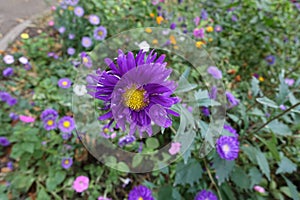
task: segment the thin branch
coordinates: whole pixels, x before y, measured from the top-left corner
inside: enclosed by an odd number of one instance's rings
[[[222,200],[222,197],[219,189],[212,176],[209,168],[207,164],[206,159],[202,159],[204,160],[205,167],[207,171],[209,177],[212,183],[216,189],[220,200]]]

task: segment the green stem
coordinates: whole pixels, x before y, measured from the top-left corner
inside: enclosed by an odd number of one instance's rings
[[[206,159],[202,159],[204,160],[205,167],[207,171],[209,177],[211,181],[211,182],[216,189],[220,200],[222,200],[222,197],[219,189],[213,178],[209,168],[207,164]]]

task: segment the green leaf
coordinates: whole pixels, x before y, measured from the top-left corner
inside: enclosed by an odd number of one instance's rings
[[[273,137],[276,141],[276,139],[273,134],[272,137],[273,135],[272,140],[268,141],[267,141],[259,136],[255,134],[255,137],[259,139],[262,143],[266,145],[271,152],[275,159],[278,161],[280,160],[279,152],[277,150],[276,144],[273,139]]]
[[[40,189],[37,195],[37,199],[40,200],[38,199],[45,200],[51,200],[51,198],[43,188],[41,189]]]
[[[256,159],[260,169],[261,170],[263,174],[265,174],[269,181],[270,179],[270,170],[268,162],[264,154],[259,150],[257,150],[256,155]]]
[[[22,143],[21,146],[22,150],[23,150],[32,154],[34,151],[34,143],[30,143],[26,142],[24,143]]]
[[[188,163],[186,164],[185,164],[182,162],[177,164],[176,168],[176,172],[174,184],[175,186],[177,185],[181,185],[190,184],[192,187],[195,182],[197,182],[202,176],[202,169],[200,164],[194,159],[189,159]]]
[[[151,149],[155,149],[159,147],[159,142],[157,138],[151,138],[153,137],[149,138],[146,140],[146,146]]]
[[[276,108],[278,108],[278,105],[272,100],[266,97],[261,97],[263,98],[256,98],[256,101],[260,103],[261,104],[265,105],[269,107]]]
[[[165,199],[172,200],[181,200],[182,198],[178,191],[177,190],[177,189],[169,185],[168,186],[164,186],[160,188],[158,192],[158,196],[157,200],[167,200]]]
[[[279,168],[276,170],[276,174],[283,173],[289,173],[289,174],[297,170],[297,165],[291,161],[291,160],[284,156],[279,164]]]
[[[226,183],[223,183],[220,187],[222,193],[222,197],[226,196],[227,198],[227,200],[236,200],[235,194],[233,192],[231,188],[233,188]]]
[[[255,148],[252,146],[242,146],[241,149],[243,152],[244,153],[246,154],[251,162],[255,164],[257,163],[256,160],[256,155],[255,157],[256,153],[256,148]]]
[[[133,157],[132,164],[133,169],[134,168],[138,166],[139,164],[140,166],[141,161],[142,163],[143,158],[144,157],[139,154],[137,154]]]
[[[259,80],[258,80],[254,77],[252,77],[251,84],[251,90],[254,97],[255,97],[259,94],[260,90],[259,85]]]
[[[57,171],[55,174],[55,180],[57,185],[61,184],[65,179],[66,175],[66,172],[64,171]]]
[[[286,136],[291,135],[292,135],[292,132],[288,126],[281,122],[277,120],[275,120],[273,121],[266,126],[266,127],[270,128],[272,132],[278,135]]]
[[[298,195],[297,187],[288,179],[284,176],[283,177],[285,180],[290,190],[292,199],[295,200],[300,200],[299,193]]]
[[[231,179],[236,185],[236,186],[241,188],[242,189],[246,189],[250,188],[250,181],[248,176],[244,170],[240,167],[238,167],[236,166],[231,174]]]
[[[222,159],[217,155],[216,154],[213,160],[213,167],[216,171],[216,176],[218,176],[218,183],[221,184],[226,180],[227,180],[232,171],[234,167],[235,163],[234,161],[230,161]]]
[[[262,179],[262,174],[260,172],[256,167],[252,167],[249,171],[250,180],[251,182],[250,181],[250,186],[251,188],[255,185],[260,183]]]

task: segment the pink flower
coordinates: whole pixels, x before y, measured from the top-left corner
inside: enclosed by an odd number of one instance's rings
[[[174,155],[178,153],[180,151],[181,145],[179,142],[174,142],[171,144],[171,148],[169,149],[169,153],[172,155]]]
[[[99,195],[98,200],[112,200],[112,199],[100,196]]]
[[[80,193],[88,189],[89,185],[89,178],[85,176],[79,176],[74,180],[73,185],[74,186],[72,186],[75,191],[79,193]]]
[[[51,11],[55,11],[56,10],[56,6],[51,6]]]
[[[54,20],[53,22],[52,20],[48,22],[49,27],[50,26],[54,26],[55,22],[54,24]]]
[[[194,36],[197,38],[204,38],[204,29],[202,28],[198,29],[200,28],[195,28],[193,32]]]
[[[255,185],[253,189],[258,192],[261,193],[265,193],[265,189],[263,187],[256,185],[256,187]]]
[[[28,116],[20,115],[19,118],[22,122],[29,123],[31,123],[35,121],[35,118],[34,118],[30,116]]]

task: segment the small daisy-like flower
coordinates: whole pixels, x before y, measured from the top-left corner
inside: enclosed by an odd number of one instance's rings
[[[294,84],[295,80],[290,78],[286,78],[285,81],[285,82],[288,86],[292,86]]]
[[[85,176],[79,176],[74,180],[72,188],[76,191],[76,192],[81,193],[84,191],[88,189],[89,185],[89,178]]]
[[[105,27],[101,26],[99,27],[97,27],[94,31],[94,38],[97,40],[104,40],[107,35],[107,31]]]
[[[76,84],[73,88],[73,92],[78,96],[82,96],[86,94],[87,92],[86,86],[84,85],[78,85]]]
[[[16,120],[20,117],[15,113],[11,112],[9,115],[9,116],[12,120]]]
[[[12,97],[11,97],[7,99],[6,102],[9,106],[13,106],[18,103],[18,100],[16,98]]]
[[[12,64],[14,61],[14,57],[11,55],[5,55],[3,58],[4,63],[8,64]]]
[[[203,191],[198,192],[194,199],[195,200],[218,200],[217,196],[216,196],[213,192],[205,190],[201,190]]]
[[[222,27],[223,26],[217,25],[215,27],[215,31],[217,32],[221,32],[223,30]]]
[[[200,28],[195,28],[193,32],[193,34],[195,37],[196,38],[204,38],[204,29],[202,28],[198,29]]]
[[[70,88],[72,83],[70,79],[68,78],[61,78],[58,82],[58,86],[65,89],[68,88]]]
[[[83,37],[81,41],[82,46],[86,48],[87,48],[91,47],[93,43],[91,39],[92,38],[87,37]]]
[[[275,64],[275,56],[271,55],[268,55],[265,59],[269,65],[271,65]]]
[[[73,163],[73,159],[71,158],[63,158],[61,164],[61,166],[65,169],[67,169],[71,167]]]
[[[135,187],[130,191],[128,196],[128,200],[154,200],[154,197],[152,195],[152,191],[148,188],[146,186],[140,185]]]
[[[83,52],[80,54],[82,61],[82,63],[85,67],[90,68],[92,67],[92,60],[90,56],[85,52]]]
[[[47,108],[49,109],[45,109],[41,114],[40,117],[42,121],[43,121],[50,117],[51,118],[55,118],[55,120],[58,116],[58,112],[55,110],[51,108]]]
[[[206,29],[207,32],[213,32],[214,28],[212,26],[208,26]]]
[[[56,120],[57,119],[53,117],[49,117],[43,121],[45,130],[49,131],[52,130],[56,129],[57,127]]]
[[[23,56],[18,59],[20,63],[24,65],[29,63],[28,59],[25,57]]]
[[[0,91],[0,97],[1,101],[7,101],[7,99],[9,99],[11,97],[9,93],[2,91]]]
[[[73,118],[68,116],[66,116],[62,117],[59,121],[58,128],[64,133],[68,133],[72,132],[75,127],[75,123]]]
[[[216,143],[216,148],[219,155],[222,159],[229,160],[233,160],[237,158],[238,157],[239,149],[239,142],[236,137],[228,136],[220,136]]]
[[[74,14],[79,17],[82,17],[84,14],[84,9],[82,7],[78,6],[74,8]]]
[[[14,69],[10,67],[7,67],[7,68],[3,70],[2,74],[4,77],[8,77],[13,75],[14,71]]]
[[[210,66],[209,68],[208,66],[207,72],[211,75],[216,79],[221,79],[222,77],[222,73],[218,68],[214,66]]]
[[[146,42],[148,41],[142,41],[142,42],[138,44],[139,48],[140,49],[144,51],[144,52],[148,52],[150,49],[150,45]]]
[[[5,147],[6,146],[10,145],[10,141],[5,137],[4,136],[0,136],[0,145]]]
[[[284,111],[285,110],[287,109],[286,106],[284,106],[283,104],[279,106],[280,109]]]
[[[70,55],[74,55],[76,51],[73,47],[70,47],[67,49],[67,53]]]
[[[169,153],[172,155],[174,155],[178,153],[180,151],[181,145],[179,142],[174,142],[172,143],[171,144],[171,148],[169,149]]]
[[[231,108],[237,106],[239,104],[239,100],[236,98],[235,98],[233,94],[228,91],[226,91],[225,94],[229,103],[230,103],[229,108]]]
[[[66,31],[66,28],[64,27],[60,27],[59,29],[58,27],[58,31],[61,35],[62,34]]]
[[[69,40],[73,40],[75,38],[75,34],[70,33],[68,36]]]
[[[174,30],[176,27],[176,23],[171,23],[170,28],[170,29]]]
[[[96,15],[90,15],[89,18],[89,22],[93,25],[98,25],[100,22],[100,18]]]

